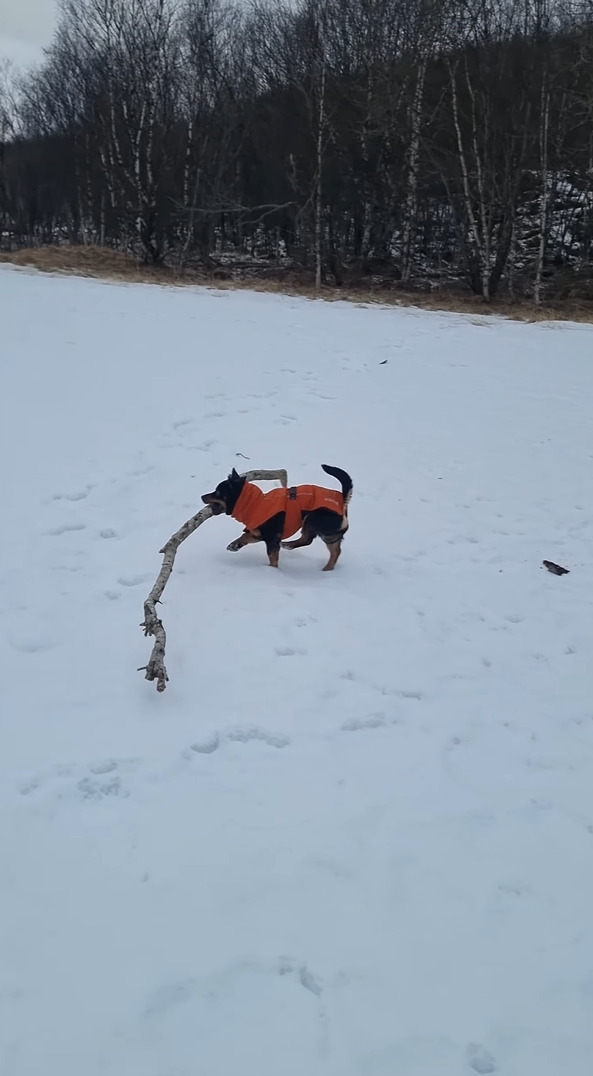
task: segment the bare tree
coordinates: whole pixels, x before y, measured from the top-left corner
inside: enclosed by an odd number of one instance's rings
[[[593,257],[593,8],[591,0],[342,0],[254,0],[248,6],[238,0],[62,0],[57,30],[41,66],[22,80],[15,98],[0,88],[0,243],[101,243],[136,253],[152,264],[198,262],[208,267],[248,260],[303,268],[317,285],[332,277],[339,283],[369,275],[375,283],[433,284],[461,279],[488,302],[503,286],[543,301],[555,264],[585,275]]]

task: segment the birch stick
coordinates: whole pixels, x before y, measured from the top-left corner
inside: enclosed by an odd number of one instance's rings
[[[145,636],[152,636],[155,640],[151,655],[147,666],[141,668],[137,671],[145,671],[145,679],[151,681],[157,680],[157,692],[163,692],[169,679],[164,661],[166,642],[166,634],[164,626],[156,611],[156,606],[161,600],[165,587],[172,572],[177,551],[180,545],[213,514],[211,507],[205,506],[183,524],[177,532],[173,534],[159,552],[164,555],[162,565],[154,585],[144,603],[144,620],[141,625]],[[248,481],[279,481],[283,487],[287,487],[287,472],[283,469],[278,470],[252,470],[241,475]]]

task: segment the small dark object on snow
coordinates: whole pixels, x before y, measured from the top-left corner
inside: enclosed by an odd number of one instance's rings
[[[379,365],[383,365],[387,364],[388,360],[387,359],[380,362]]]
[[[560,566],[557,564],[548,560],[543,560],[543,564],[547,569],[550,572],[556,575],[561,576],[565,574],[569,574],[569,570]]]

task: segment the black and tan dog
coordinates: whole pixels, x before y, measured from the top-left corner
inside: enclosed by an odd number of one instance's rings
[[[277,568],[280,548],[294,549],[310,545],[319,536],[329,549],[329,561],[322,570],[332,571],[340,555],[342,542],[348,528],[348,506],[353,490],[352,480],[346,472],[338,468],[322,465],[324,471],[338,480],[343,488],[341,493],[320,486],[306,485],[272,490],[265,494],[257,486],[238,474],[235,470],[211,492],[202,496],[203,503],[211,507],[213,514],[229,514],[245,527],[243,534],[226,548],[230,551],[237,551],[246,545],[261,541],[265,543],[270,565]],[[283,541],[300,531],[301,535],[296,541]]]

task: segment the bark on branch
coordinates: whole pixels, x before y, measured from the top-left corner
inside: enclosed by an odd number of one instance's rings
[[[160,602],[167,582],[172,572],[177,551],[181,543],[187,539],[202,523],[212,515],[212,509],[207,505],[185,522],[177,532],[173,534],[159,552],[164,555],[160,572],[144,604],[144,620],[141,625],[145,636],[152,636],[155,640],[151,655],[147,666],[141,668],[137,671],[145,671],[145,679],[151,681],[157,680],[157,692],[163,692],[169,679],[164,662],[166,642],[166,635],[164,626],[156,611],[156,605]],[[249,481],[279,481],[283,487],[287,487],[287,472],[283,469],[277,470],[251,470],[242,475]]]

